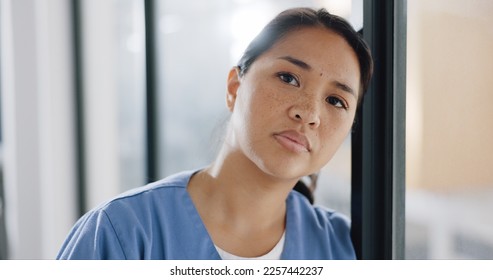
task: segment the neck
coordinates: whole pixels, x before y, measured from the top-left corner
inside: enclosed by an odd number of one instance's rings
[[[263,172],[240,151],[225,143],[214,163],[209,167],[193,176],[188,185],[188,191],[215,245],[230,253],[240,256],[249,257],[260,256],[270,251],[280,239],[285,229],[286,215],[286,198],[296,182],[296,179],[284,180]]]
[[[202,208],[202,213],[210,213],[217,221],[221,221],[241,231],[245,230],[252,231],[264,229],[277,225],[282,221],[284,227],[285,210],[285,200],[297,180],[287,180],[276,178],[262,171],[241,152],[227,145],[224,145],[215,161],[207,168],[192,178],[189,190],[196,203]]]

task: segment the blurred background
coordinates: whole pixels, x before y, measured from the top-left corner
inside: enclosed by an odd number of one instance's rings
[[[349,20],[356,30],[363,29],[363,0],[270,0],[197,0],[183,1],[159,0],[0,0],[0,259],[53,259],[72,225],[83,213],[119,193],[176,172],[204,167],[212,160],[220,144],[228,116],[225,104],[225,84],[228,71],[238,60],[247,44],[271,18],[284,9],[296,6],[322,7]],[[406,257],[412,259],[493,259],[493,219],[489,214],[493,209],[493,112],[488,105],[493,99],[493,28],[493,2],[486,0],[408,1],[407,67],[406,180],[406,204],[397,207],[406,207]],[[351,191],[351,142],[349,137],[329,164],[322,170],[316,195],[316,203],[350,215]]]
[[[406,183],[406,257],[420,259],[493,259],[493,162],[493,110],[490,105],[493,101],[493,2],[485,0],[464,1],[460,0],[413,1],[408,1],[407,66]]]

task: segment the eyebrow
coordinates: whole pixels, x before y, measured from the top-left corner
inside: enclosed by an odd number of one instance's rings
[[[305,70],[312,70],[312,68],[310,65],[303,61],[293,57],[289,56],[281,56],[283,57],[279,57],[279,59],[285,60]]]
[[[355,96],[355,97],[357,96],[354,90],[349,86],[348,85],[338,81],[335,81],[334,83],[336,86],[338,88]]]

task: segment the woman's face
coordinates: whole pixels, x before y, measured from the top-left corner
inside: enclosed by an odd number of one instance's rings
[[[347,136],[352,126],[357,106],[360,81],[360,71],[356,54],[347,42],[338,34],[320,27],[298,29],[286,35],[269,50],[257,58],[250,67],[245,75],[239,78],[237,69],[233,69],[229,74],[227,103],[232,115],[231,122],[232,136],[228,144],[239,151],[265,173],[283,179],[296,179],[309,174],[317,172],[329,161]]]

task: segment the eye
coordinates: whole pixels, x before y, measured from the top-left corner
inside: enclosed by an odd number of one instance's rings
[[[334,96],[330,96],[326,98],[326,102],[338,108],[340,108],[347,109],[347,105],[339,98]]]
[[[289,73],[284,73],[278,73],[278,77],[285,83],[298,87],[300,86],[299,82],[295,76]]]

